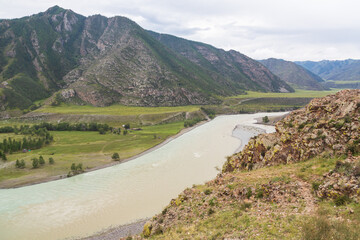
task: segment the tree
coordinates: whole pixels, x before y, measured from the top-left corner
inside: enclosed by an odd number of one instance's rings
[[[49,164],[54,164],[54,160],[51,156],[49,159]]]
[[[82,166],[83,166],[82,163],[79,163],[76,167],[76,172],[82,172],[83,171]]]
[[[116,152],[112,155],[112,159],[116,161],[119,161],[120,159],[120,157],[118,153]]]
[[[39,163],[40,165],[44,165],[45,163],[44,158],[40,155],[39,159]]]
[[[1,156],[3,161],[6,161],[7,159],[5,152],[1,154],[3,155]]]
[[[20,161],[17,159],[15,164],[16,168],[20,168]]]
[[[106,133],[104,129],[105,128],[100,128],[99,131],[100,134],[105,134]]]
[[[34,169],[39,167],[39,160],[37,158],[33,158],[31,159],[32,161],[32,165]]]
[[[17,167],[15,168],[21,168],[21,169],[25,168],[25,161],[22,159],[20,162],[17,158],[15,166]]]
[[[268,123],[269,121],[269,120],[268,116],[263,117],[262,119],[264,123]]]
[[[76,164],[74,163],[72,163],[71,168],[72,171],[76,171]]]

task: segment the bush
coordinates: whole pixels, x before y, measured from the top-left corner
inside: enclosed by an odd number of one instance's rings
[[[252,190],[249,186],[246,193],[246,196],[249,200],[252,195]]]
[[[341,206],[346,204],[346,203],[351,201],[349,197],[350,196],[344,195],[340,195],[342,196],[338,196],[334,201],[335,205],[337,206]]]
[[[45,163],[44,159],[41,155],[39,158],[39,163],[40,165],[44,165]]]
[[[205,195],[210,195],[212,193],[211,189],[205,189],[204,192]]]
[[[258,198],[263,198],[264,196],[264,190],[262,188],[258,188],[257,190],[256,188],[256,192],[255,197]]]
[[[17,160],[16,161],[16,165],[15,163],[16,168],[20,168],[21,169],[25,168],[25,161],[22,159],[21,161]]]
[[[320,183],[318,182],[313,182],[312,184],[312,188],[315,192],[316,191],[319,189]]]
[[[184,125],[184,127],[191,127],[198,123],[199,122],[200,122],[204,119],[198,118],[193,118],[195,119],[185,120]]]
[[[269,120],[268,116],[263,117],[262,119],[264,123],[268,123],[269,121]]]
[[[211,215],[216,212],[211,208],[208,210],[208,215]]]
[[[112,155],[112,159],[116,161],[119,161],[120,159],[120,157],[118,153],[116,152]]]
[[[51,156],[49,159],[49,164],[54,164],[54,160]]]
[[[32,165],[34,169],[39,167],[39,159],[35,158],[30,159],[32,160]]]

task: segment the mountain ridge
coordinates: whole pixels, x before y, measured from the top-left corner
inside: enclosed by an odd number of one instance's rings
[[[325,81],[323,79],[305,68],[293,62],[287,61],[282,59],[268,58],[270,59],[260,60],[260,64],[261,63],[265,66],[271,71],[278,76],[284,81],[290,84],[295,84],[299,88],[310,90],[329,90],[321,84]]]
[[[347,59],[345,60],[333,60],[311,61],[295,61],[295,63],[300,65],[312,72],[320,76],[326,80],[360,80],[360,60],[352,59]]]
[[[195,104],[209,104],[219,102],[219,96],[225,96],[241,94],[244,90],[271,91],[293,91],[293,89],[265,68],[261,68],[255,61],[236,52],[230,52],[226,54],[234,58],[241,59],[244,63],[233,68],[239,68],[232,77],[222,76],[222,72],[217,71],[211,66],[193,64],[189,59],[164,45],[153,37],[133,21],[125,17],[117,16],[109,18],[99,15],[85,17],[70,10],[55,6],[46,11],[26,17],[17,19],[0,21],[0,75],[2,99],[0,103],[3,109],[16,107],[22,109],[30,107],[34,101],[27,96],[22,96],[19,91],[25,92],[23,85],[31,85],[35,92],[36,100],[53,95],[58,91],[62,100],[82,104],[91,104],[97,106],[104,106],[116,103],[128,105],[157,106],[169,106]],[[17,78],[21,80],[12,81]]]

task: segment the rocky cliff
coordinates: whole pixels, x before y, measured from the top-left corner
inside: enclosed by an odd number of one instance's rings
[[[231,157],[224,166],[223,171],[233,171],[239,169],[252,169],[270,165],[303,161],[315,156],[319,156],[324,153],[337,154],[345,154],[349,151],[359,151],[360,125],[360,90],[343,90],[334,95],[330,95],[323,98],[315,98],[304,108],[291,112],[287,117],[276,124],[276,132],[271,134],[264,134],[250,140],[243,151]]]
[[[305,108],[293,112],[276,124],[276,133],[259,135],[251,140],[241,152],[229,157],[220,174],[213,181],[187,189],[182,193],[149,222],[145,224],[143,234],[134,238],[141,238],[150,236],[154,239],[319,239],[329,238],[334,239],[360,239],[360,230],[353,227],[359,224],[360,208],[359,202],[360,198],[360,157],[351,156],[360,154],[360,90],[345,90],[333,95],[313,100]]]

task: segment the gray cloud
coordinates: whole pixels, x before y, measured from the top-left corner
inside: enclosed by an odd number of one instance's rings
[[[237,50],[251,57],[258,59],[273,57],[282,58],[290,60],[312,60],[331,59],[360,58],[360,49],[358,45],[360,38],[360,16],[358,12],[360,4],[357,0],[271,0],[254,0],[250,1],[244,0],[185,0],[179,1],[157,0],[95,0],[80,0],[76,1],[68,0],[34,0],[30,1],[20,0],[0,0],[1,7],[0,12],[0,18],[13,18],[20,17],[43,11],[55,4],[86,16],[100,13],[108,17],[119,15],[125,16],[130,18],[146,29],[175,35],[197,41],[208,43],[220,48]]]

